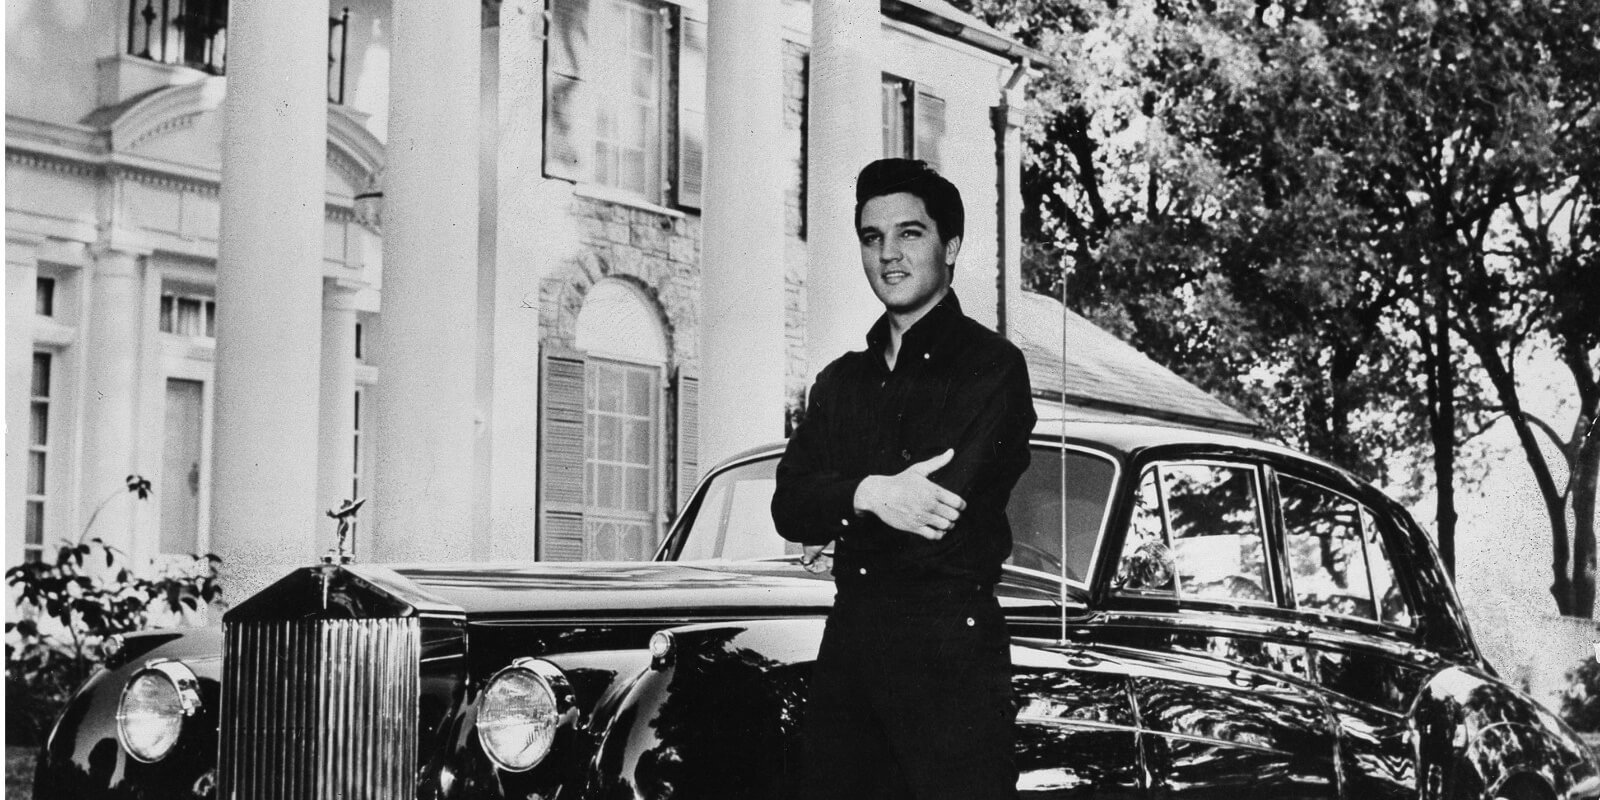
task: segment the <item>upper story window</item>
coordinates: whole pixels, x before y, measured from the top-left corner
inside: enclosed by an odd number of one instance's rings
[[[936,169],[940,169],[942,162],[942,148],[945,131],[945,101],[912,81],[884,74],[881,83],[883,149],[884,157],[918,158],[927,162]]]
[[[186,66],[215,75],[224,75],[226,66],[229,0],[126,0],[126,51],[128,55],[163,63]],[[349,12],[346,8],[339,16],[329,16],[328,101],[343,104],[344,98]]]
[[[190,337],[215,338],[215,301],[209,296],[173,291],[163,291],[160,303],[159,330],[164,333]]]
[[[128,54],[160,62],[185,65],[213,74],[223,74],[226,58],[227,0],[127,0]]]
[[[35,312],[38,316],[53,317],[55,313],[55,304],[56,282],[53,278],[39,276],[36,280],[36,301]]]
[[[643,201],[698,207],[704,123],[705,23],[648,0],[554,0],[547,46],[545,172],[552,176],[607,187]],[[676,131],[669,123],[677,118]]]

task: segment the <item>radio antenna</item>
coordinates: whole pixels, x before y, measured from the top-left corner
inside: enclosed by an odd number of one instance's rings
[[[1058,502],[1060,514],[1059,525],[1060,547],[1059,551],[1062,568],[1061,581],[1059,585],[1060,640],[1065,644],[1067,629],[1067,588],[1065,567],[1067,556],[1067,505],[1066,500],[1067,478],[1067,449],[1065,439],[1065,428],[1067,388],[1067,278],[1070,269],[1064,260],[1060,262],[1060,277],[1059,284],[1061,309],[1060,316],[1061,330],[1059,360],[1059,390],[1058,471],[1059,475]]]

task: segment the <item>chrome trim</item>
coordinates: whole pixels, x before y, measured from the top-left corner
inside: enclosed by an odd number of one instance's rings
[[[497,681],[509,672],[526,672],[541,684],[554,701],[556,709],[555,729],[575,725],[578,716],[574,694],[569,681],[560,668],[545,660],[528,657],[514,659],[511,664],[499,670],[484,683],[483,695]],[[484,753],[501,771],[516,773],[526,772],[540,765],[556,748],[559,740],[553,740],[550,748],[543,753],[526,767],[517,768],[503,764],[484,740],[482,730],[475,725],[475,730]]]
[[[421,627],[417,617],[390,619],[298,620],[225,624],[219,739],[218,795],[233,800],[381,800],[415,798],[420,695]]]
[[[142,677],[148,674],[156,674],[169,682],[178,696],[183,719],[194,716],[201,708],[203,703],[199,691],[198,679],[193,671],[182,662],[169,659],[153,659],[137,671],[123,684],[116,708],[116,733],[119,747],[131,758],[142,763],[157,763],[170,754],[171,749],[154,759],[143,759],[127,743],[124,736],[123,709],[129,689]],[[183,721],[180,719],[179,738],[183,736]]]

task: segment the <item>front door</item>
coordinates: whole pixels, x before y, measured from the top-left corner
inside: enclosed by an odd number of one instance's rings
[[[194,380],[168,379],[167,384],[162,473],[153,488],[161,504],[161,527],[160,554],[197,554],[198,542],[202,448],[202,411],[203,383]]]

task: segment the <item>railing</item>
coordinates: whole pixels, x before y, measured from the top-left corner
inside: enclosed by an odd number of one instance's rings
[[[215,75],[225,74],[228,13],[228,0],[129,0],[127,23],[127,53],[132,56],[159,62],[187,66]],[[349,24],[349,11],[346,7],[340,15],[329,17],[329,31],[327,93],[329,102],[344,104]]]

